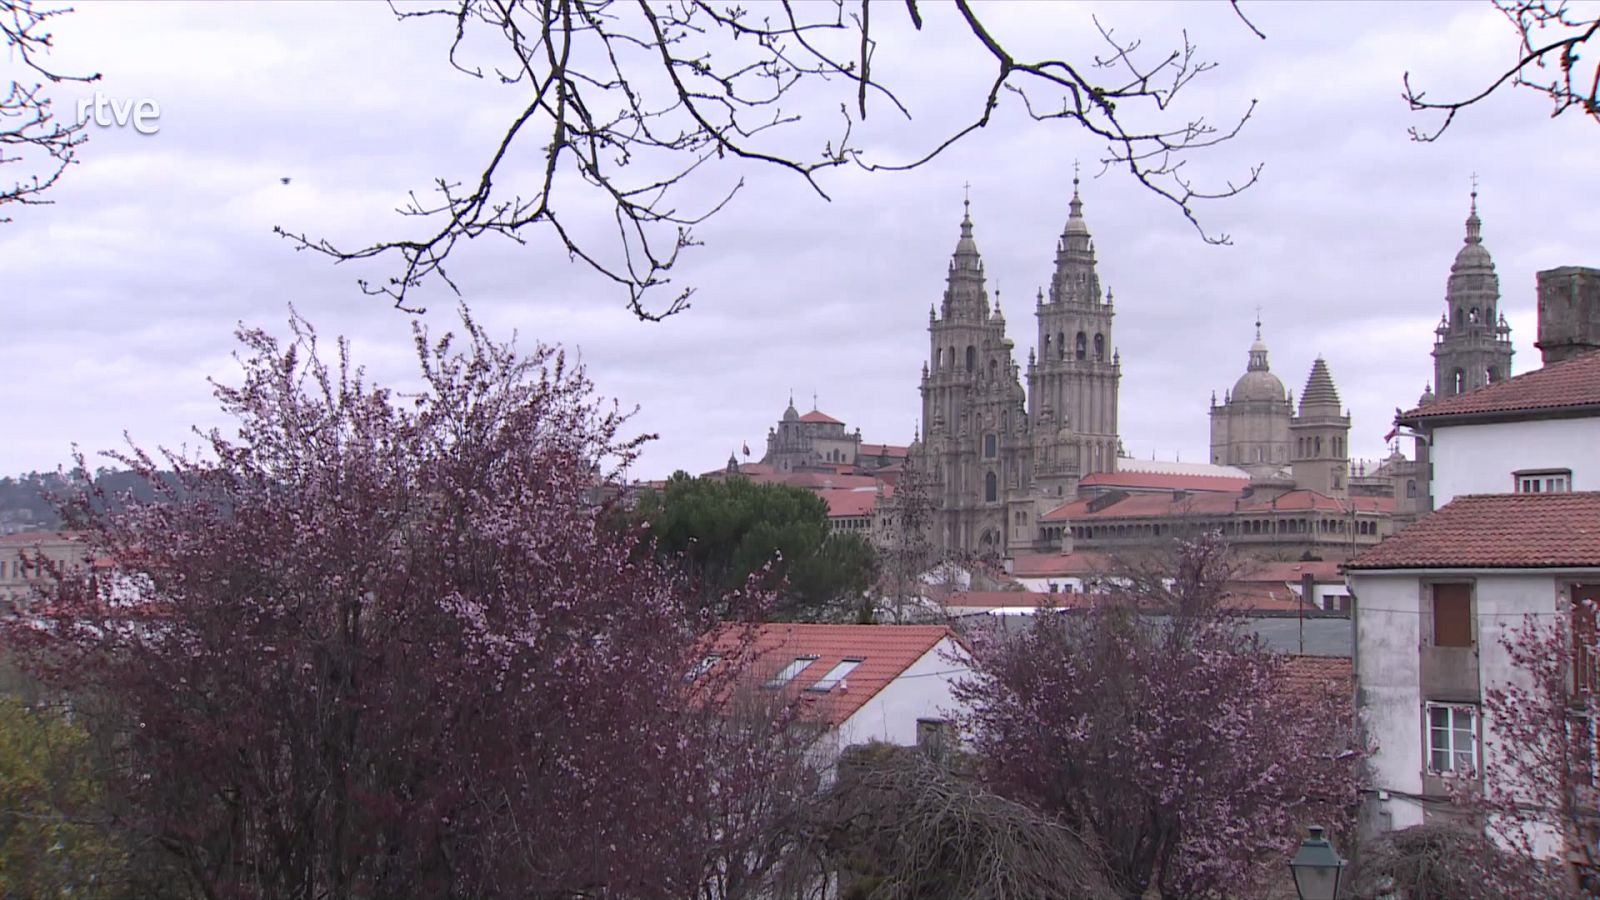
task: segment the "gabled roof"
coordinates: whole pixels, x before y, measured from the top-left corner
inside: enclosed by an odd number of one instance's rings
[[[833,518],[869,516],[874,512],[878,495],[876,490],[851,490],[829,489],[816,492],[828,504],[828,516]]]
[[[943,640],[956,638],[954,632],[944,625],[852,625],[781,623],[763,623],[754,627],[751,672],[763,684],[799,658],[816,657],[781,688],[797,695],[815,718],[832,726],[839,726]],[[861,661],[840,683],[825,692],[808,690],[842,662],[852,658]],[[717,647],[733,646],[743,637],[737,628],[729,628],[716,643]],[[940,669],[957,668],[959,664],[940,665]]]
[[[833,424],[843,425],[843,422],[817,410],[813,410],[799,417],[799,421],[804,423]]]
[[[891,458],[905,458],[908,454],[908,447],[900,445],[876,444],[863,443],[859,447],[857,456],[865,456],[869,457],[884,456]]]
[[[1375,569],[1600,567],[1600,492],[1473,495],[1462,496],[1356,557],[1345,566],[1350,570]]]
[[[1017,555],[1012,559],[1011,574],[1017,578],[1103,574],[1111,569],[1112,561],[1109,555],[1085,551],[1076,551],[1068,554],[1054,553],[1034,553]]]
[[[1401,421],[1437,420],[1449,417],[1515,417],[1537,411],[1576,410],[1590,408],[1600,416],[1600,350],[1587,353],[1460,395],[1439,399],[1425,406],[1410,410],[1399,417]]]

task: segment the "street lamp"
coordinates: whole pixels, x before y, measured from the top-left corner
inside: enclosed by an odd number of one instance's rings
[[[1336,900],[1345,863],[1324,835],[1324,829],[1319,826],[1309,826],[1309,834],[1289,863],[1300,900]]]

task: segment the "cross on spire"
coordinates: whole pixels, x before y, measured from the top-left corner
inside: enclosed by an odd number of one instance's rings
[[[1474,171],[1471,175],[1471,202],[1472,212],[1476,214],[1476,201],[1478,190],[1478,183],[1479,181],[1477,173]]]

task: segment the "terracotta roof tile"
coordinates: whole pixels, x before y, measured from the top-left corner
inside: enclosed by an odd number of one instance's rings
[[[1110,555],[1085,551],[1076,551],[1068,554],[1052,553],[1039,553],[1019,555],[1013,558],[1011,574],[1016,577],[1034,577],[1102,574],[1108,571],[1112,564]]]
[[[1238,492],[1247,486],[1250,480],[1246,477],[1223,477],[1211,475],[1194,475],[1148,472],[1120,471],[1112,473],[1094,473],[1081,479],[1079,483],[1080,489],[1103,487],[1120,488],[1132,490],[1180,490]]]
[[[1407,421],[1436,419],[1445,417],[1502,414],[1581,407],[1600,407],[1600,351],[1593,351],[1464,394],[1436,400],[1432,404],[1405,412],[1400,418]]]
[[[1393,512],[1395,499],[1384,497],[1357,497],[1341,500],[1311,490],[1294,490],[1275,496],[1265,493],[1247,496],[1240,492],[1195,492],[1180,496],[1173,494],[1130,494],[1092,511],[1090,506],[1103,498],[1088,498],[1071,501],[1045,514],[1039,521],[1045,522],[1164,517],[1179,515],[1200,516],[1240,513],[1267,514],[1274,512],[1321,512],[1347,515],[1352,507],[1359,512]]]
[[[841,724],[944,639],[956,636],[944,625],[857,625],[770,623],[755,625],[752,673],[764,683],[799,657],[816,657],[812,662],[791,679],[785,689],[795,692],[819,719],[834,727]],[[861,661],[846,677],[843,683],[825,692],[808,691],[842,660],[857,659]],[[730,626],[716,642],[715,647],[735,647],[743,636],[739,626]],[[959,664],[953,662],[940,669],[959,668]]]
[[[833,517],[853,517],[870,516],[875,510],[878,492],[870,490],[847,490],[831,489],[816,492],[828,504],[828,516]]]
[[[1354,681],[1353,662],[1350,658],[1291,654],[1285,657],[1283,688],[1297,694],[1326,694],[1334,696],[1351,697],[1353,703]]]
[[[813,410],[799,417],[799,421],[805,423],[830,424],[836,424],[843,425],[843,422],[817,410]]]
[[[1464,495],[1363,553],[1347,564],[1346,569],[1433,568],[1522,568],[1600,566],[1600,492]]]
[[[875,444],[868,444],[864,443],[859,446],[858,456],[876,457],[883,456],[902,459],[908,455],[908,447],[899,445]]]

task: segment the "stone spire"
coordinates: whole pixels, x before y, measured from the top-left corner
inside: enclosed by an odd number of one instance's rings
[[[1079,191],[1079,178],[1077,170],[1077,162],[1074,163],[1073,195],[1069,205],[1069,217],[1063,233],[1064,238],[1068,235],[1082,235],[1086,237],[1090,234],[1082,214],[1082,203]]]
[[[1301,398],[1299,410],[1301,416],[1313,414],[1339,416],[1341,405],[1339,395],[1325,361],[1320,355],[1314,362]]]
[[[1446,309],[1439,325],[1435,330],[1434,363],[1434,386],[1438,396],[1449,397],[1473,390],[1511,376],[1513,350],[1509,325],[1500,323],[1498,278],[1490,253],[1483,242],[1482,225],[1476,203],[1478,193],[1475,176],[1463,244],[1459,249],[1452,264],[1446,287]]]
[[[942,314],[942,318],[975,321],[982,321],[988,317],[988,303],[984,286],[983,264],[973,234],[973,224],[970,213],[970,199],[963,199],[964,212],[960,225],[960,235],[949,266]]]

